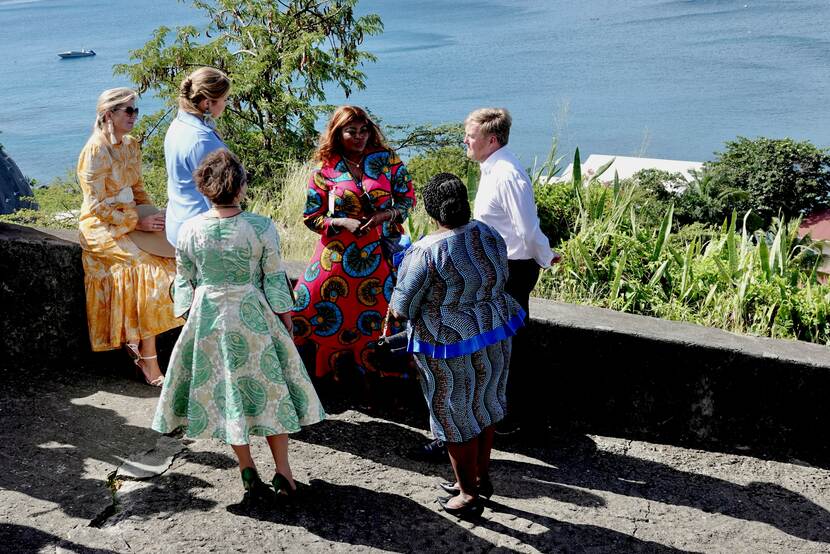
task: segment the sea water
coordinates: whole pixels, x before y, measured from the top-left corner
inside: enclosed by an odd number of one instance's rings
[[[741,0],[363,0],[358,10],[382,15],[385,33],[365,40],[364,47],[379,59],[364,67],[367,88],[348,97],[329,86],[329,103],[351,102],[368,107],[387,124],[460,122],[475,107],[494,105],[510,108],[514,121],[509,144],[527,166],[546,156],[553,137],[560,138],[559,152],[570,158],[577,145],[584,156],[594,153],[704,161],[735,136],[791,137],[830,147],[830,0]],[[113,76],[112,65],[129,61],[129,51],[142,47],[156,27],[203,23],[205,17],[188,4],[170,0],[0,0],[0,141],[26,175],[45,182],[72,169],[91,128],[97,95],[107,87],[131,85],[125,76]],[[67,60],[57,58],[58,51],[84,48],[96,50],[96,57]],[[143,114],[159,108],[161,103],[149,96],[139,101]]]

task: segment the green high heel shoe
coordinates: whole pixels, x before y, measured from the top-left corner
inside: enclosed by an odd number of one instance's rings
[[[292,499],[296,497],[297,489],[291,487],[290,483],[287,478],[277,471],[272,480],[272,485],[277,496],[284,496]]]
[[[244,488],[246,492],[244,500],[250,501],[254,501],[266,499],[274,494],[271,490],[260,478],[255,468],[248,467],[241,470],[241,476]]]

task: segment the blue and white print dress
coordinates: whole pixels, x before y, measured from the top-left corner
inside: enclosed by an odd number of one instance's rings
[[[402,262],[390,305],[392,312],[408,318],[408,350],[414,353],[421,377],[422,389],[429,407],[432,432],[439,439],[453,443],[465,442],[478,436],[483,429],[504,418],[506,403],[506,389],[512,337],[523,324],[526,315],[518,303],[503,290],[508,276],[507,252],[504,240],[489,225],[473,220],[461,227],[426,237],[413,244]]]

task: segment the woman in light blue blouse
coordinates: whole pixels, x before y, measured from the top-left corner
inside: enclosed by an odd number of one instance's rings
[[[457,481],[440,485],[451,496],[439,501],[446,512],[462,516],[479,516],[484,508],[478,496],[490,497],[494,489],[489,477],[490,452],[493,444],[494,424],[504,418],[506,401],[505,396],[512,337],[524,323],[525,313],[517,302],[504,291],[507,275],[507,252],[505,242],[493,228],[471,219],[466,187],[455,174],[444,173],[433,176],[422,192],[426,212],[437,222],[438,231],[414,243],[403,260],[390,302],[391,314],[409,319],[408,350],[414,352],[424,395],[429,406],[431,428],[435,437],[445,442]]]
[[[230,88],[230,80],[222,71],[209,67],[202,67],[191,73],[180,85],[179,110],[175,119],[171,124],[166,134],[164,144],[165,160],[168,177],[168,202],[165,226],[168,241],[175,247],[180,226],[187,220],[210,209],[210,202],[197,189],[193,174],[205,156],[219,148],[227,148],[215,130],[213,120],[220,117],[225,108]]]

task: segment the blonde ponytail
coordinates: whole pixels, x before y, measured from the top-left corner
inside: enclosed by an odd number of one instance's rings
[[[210,67],[203,67],[194,71],[183,80],[179,88],[179,109],[200,117],[204,116],[203,111],[197,105],[205,99],[218,100],[228,93],[231,83],[227,75],[220,70]]]

